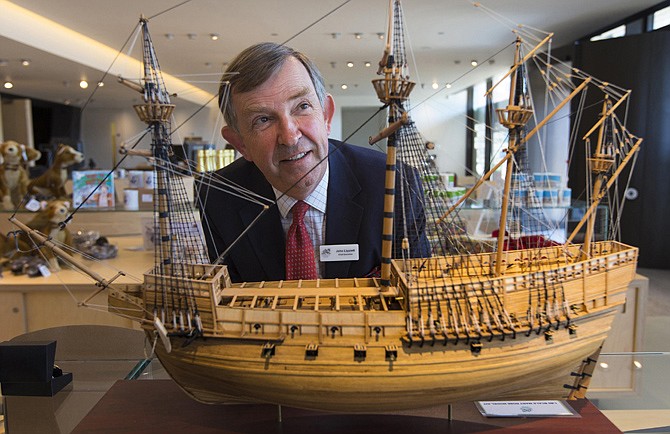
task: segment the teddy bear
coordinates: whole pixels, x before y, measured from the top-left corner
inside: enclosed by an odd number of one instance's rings
[[[62,228],[60,223],[64,221],[69,213],[70,204],[68,201],[56,200],[42,203],[43,208],[25,225],[29,227],[37,230],[59,244],[69,246],[73,246],[73,236],[66,226]],[[53,253],[50,248],[42,246],[40,250],[42,254],[47,260],[50,270],[54,272],[60,270],[57,258]],[[24,234],[22,239],[30,246],[35,244]]]
[[[84,161],[84,155],[80,152],[68,145],[60,144],[55,155],[53,164],[43,174],[29,182],[28,187],[28,193],[40,196],[44,198],[49,198],[62,199],[67,197],[67,193],[64,186],[67,179],[67,167]]]
[[[29,181],[29,177],[27,167],[30,162],[37,160],[41,157],[40,151],[34,149],[18,143],[14,141],[10,140],[0,144],[0,181],[0,196],[4,210],[12,210],[17,207],[26,194]]]

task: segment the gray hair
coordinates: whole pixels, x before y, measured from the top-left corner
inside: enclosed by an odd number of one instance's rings
[[[284,45],[269,42],[265,42],[251,46],[243,51],[230,63],[221,80],[218,95],[218,103],[227,125],[238,131],[237,119],[232,104],[232,94],[252,91],[264,83],[282,67],[284,63],[289,57],[293,57],[300,61],[307,71],[315,88],[316,94],[323,109],[324,108],[326,93],[323,78],[315,64],[304,54]]]

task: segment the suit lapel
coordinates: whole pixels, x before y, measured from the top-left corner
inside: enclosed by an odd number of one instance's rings
[[[264,271],[269,280],[275,280],[282,279],[285,274],[284,254],[285,239],[281,225],[278,209],[275,205],[265,213],[255,224],[254,228],[247,233],[251,247],[255,254],[258,260],[258,267]],[[257,218],[259,210],[257,206],[248,206],[240,209],[240,216],[246,228]]]
[[[355,201],[356,195],[361,191],[361,187],[346,160],[340,152],[331,152],[329,159],[329,167],[330,177],[328,187],[327,212],[326,219],[326,244],[357,244],[364,209],[362,205]],[[326,262],[326,278],[348,275],[351,262],[347,261],[339,262]],[[336,214],[337,218],[330,218]]]
[[[257,264],[247,264],[248,268],[262,269],[269,280],[276,280],[283,279],[285,275],[285,238],[281,224],[278,208],[272,205],[254,225],[253,229],[247,233],[248,242],[257,259]],[[250,181],[251,190],[267,198],[274,198],[274,193],[271,187],[257,168],[252,174]],[[254,222],[260,212],[259,205],[249,203],[239,210],[239,215],[245,229]],[[252,257],[245,260],[253,261]]]

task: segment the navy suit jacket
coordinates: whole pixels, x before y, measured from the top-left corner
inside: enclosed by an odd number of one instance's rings
[[[381,265],[381,241],[386,155],[377,151],[330,140],[328,195],[327,199],[325,244],[357,244],[359,248],[359,261],[325,262],[325,278],[364,277]],[[285,279],[285,235],[282,229],[278,207],[273,204],[247,233],[232,248],[222,262],[227,265],[233,282]],[[202,220],[210,258],[214,260],[250,225],[262,210],[262,206],[202,184],[198,190],[203,205]],[[217,177],[222,177],[274,201],[274,191],[256,165],[243,159],[239,159],[217,172]],[[430,249],[423,230],[425,226],[425,218],[422,211],[415,217],[423,235],[410,243],[413,247],[412,256],[430,256]],[[409,200],[416,201],[416,195],[410,195]]]

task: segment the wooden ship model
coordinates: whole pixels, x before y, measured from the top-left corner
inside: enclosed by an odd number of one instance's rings
[[[597,136],[588,162],[594,179],[591,202],[581,224],[565,243],[523,238],[527,218],[517,208],[541,214],[542,208],[514,198],[513,191],[524,183],[523,156],[527,142],[559,108],[528,130],[533,110],[527,91],[525,62],[542,55],[537,47],[522,56],[523,39],[517,39],[515,62],[508,74],[511,88],[508,106],[498,111],[500,122],[510,131],[506,156],[472,188],[476,188],[501,166],[506,165],[504,197],[496,246],[488,249],[469,238],[458,215],[460,207],[446,198],[444,184],[426,158],[425,144],[405,107],[414,85],[406,75],[401,5],[393,0],[386,49],[374,87],[389,114],[389,127],[379,135],[387,141],[386,207],[382,261],[381,277],[231,283],[225,265],[209,264],[203,241],[186,229],[194,220],[193,210],[170,156],[172,105],[162,79],[145,20],[141,20],[144,37],[144,103],[134,109],[152,131],[151,159],[156,168],[155,198],[156,261],[141,285],[122,285],[86,270],[109,295],[110,311],[137,319],[155,344],[155,352],[169,375],[192,397],[206,403],[259,402],[333,411],[362,412],[408,409],[464,400],[491,399],[563,399],[583,397],[601,346],[636,271],[637,249],[615,241],[593,241],[593,223],[598,206],[642,142],[627,132],[614,113],[621,101],[606,96],[601,118],[585,138]],[[393,253],[389,235],[403,228],[402,215],[393,214],[394,194],[417,194],[393,190],[404,166],[421,172],[428,235],[433,253],[430,258],[408,258],[406,242],[401,251]],[[544,78],[550,84],[575,85],[561,106],[593,82],[592,77],[570,69],[562,79],[553,68]],[[30,237],[66,258],[66,254],[49,239],[31,230]],[[584,243],[572,243],[583,224],[586,230]],[[86,268],[73,257],[67,258],[76,268]],[[607,94],[609,85],[598,81],[598,88]],[[14,219],[23,231],[30,229]]]

